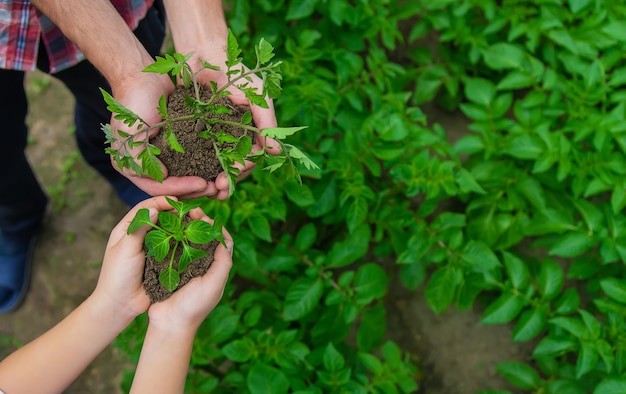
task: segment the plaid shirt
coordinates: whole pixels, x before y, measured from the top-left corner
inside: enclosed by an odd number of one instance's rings
[[[83,60],[84,56],[74,44],[62,35],[61,30],[27,0],[0,0],[0,69],[31,71],[36,67],[40,38],[47,51],[50,62],[50,72],[53,73],[74,65]],[[153,0],[110,0],[130,28],[134,30],[138,24],[145,16],[148,9],[152,6]]]

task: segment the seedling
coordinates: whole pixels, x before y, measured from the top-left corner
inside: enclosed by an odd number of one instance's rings
[[[153,256],[159,263],[169,258],[168,267],[159,276],[159,281],[165,288],[171,292],[175,290],[180,282],[180,274],[193,262],[207,256],[207,252],[193,247],[192,244],[206,244],[216,239],[225,245],[222,230],[222,225],[216,220],[213,224],[200,220],[186,220],[188,212],[200,206],[201,202],[197,200],[191,201],[176,201],[166,197],[167,201],[174,209],[176,213],[164,211],[158,213],[158,220],[156,224],[151,222],[148,208],[140,208],[130,224],[126,233],[131,234],[144,225],[148,225],[153,228],[146,235],[144,244],[148,252],[146,257]],[[180,258],[176,261],[177,251],[180,251]]]
[[[185,153],[172,127],[177,122],[194,121],[199,122],[198,137],[211,141],[220,163],[228,177],[230,194],[234,193],[236,180],[240,173],[235,163],[245,164],[245,159],[257,163],[263,160],[267,163],[264,169],[273,172],[282,167],[286,168],[286,177],[295,177],[302,182],[294,162],[298,162],[308,169],[314,169],[318,166],[295,146],[281,141],[306,127],[282,127],[261,129],[255,126],[250,111],[246,112],[238,122],[218,118],[219,114],[233,114],[229,108],[216,102],[217,98],[231,95],[229,88],[235,87],[243,92],[252,105],[268,108],[266,97],[277,98],[281,92],[279,67],[282,61],[271,62],[274,55],[272,46],[262,38],[255,47],[256,63],[252,69],[247,69],[239,56],[241,51],[233,34],[229,32],[227,46],[226,76],[228,82],[218,87],[216,82],[210,81],[211,97],[206,101],[201,100],[201,87],[198,81],[198,73],[205,69],[220,70],[219,67],[202,60],[200,70],[193,70],[189,64],[192,54],[165,54],[143,71],[169,75],[172,80],[193,91],[193,95],[185,95],[185,104],[190,113],[184,116],[172,117],[168,113],[166,96],[161,96],[157,107],[163,121],[150,124],[117,101],[105,91],[101,90],[109,109],[115,117],[130,127],[137,125],[137,133],[131,134],[118,129],[114,131],[109,124],[102,126],[111,147],[105,150],[111,155],[120,169],[129,168],[141,176],[145,175],[160,182],[164,179],[157,157],[162,151],[151,143],[148,136],[153,129],[162,129],[168,145],[176,152]],[[275,139],[281,148],[281,154],[273,157],[262,150],[252,154],[252,144],[254,133]],[[218,125],[236,126],[244,131],[241,136],[234,136],[219,130]],[[251,85],[253,74],[262,80],[262,91]]]

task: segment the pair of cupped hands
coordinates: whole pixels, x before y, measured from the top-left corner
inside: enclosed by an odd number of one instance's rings
[[[112,311],[118,323],[125,326],[141,313],[148,311],[151,325],[156,325],[169,332],[185,332],[196,330],[221,299],[232,266],[233,240],[229,233],[223,228],[223,234],[226,246],[220,243],[215,250],[213,263],[205,275],[193,279],[166,300],[152,304],[143,286],[143,275],[145,263],[144,239],[151,226],[145,225],[128,235],[127,229],[139,209],[145,208],[149,210],[151,222],[156,223],[159,212],[173,210],[164,196],[150,198],[139,203],[126,214],[111,232],[105,251],[101,272],[92,298],[98,301],[103,310]],[[189,212],[191,219],[212,222],[199,207]]]
[[[138,72],[112,85],[113,96],[117,101],[137,114],[148,124],[155,124],[163,120],[157,109],[158,102],[161,96],[168,97],[176,88],[168,76],[142,72]],[[183,199],[190,199],[205,196],[220,199],[226,199],[229,195],[229,183],[225,172],[220,173],[214,182],[196,176],[168,177],[167,168],[161,165],[165,177],[161,183],[147,177],[141,177],[128,168],[120,172],[141,189],[153,196],[162,195],[173,195]],[[231,86],[228,90],[231,94],[227,97],[233,104],[249,107],[256,127],[260,129],[277,127],[277,122],[271,98],[265,98],[269,108],[250,105],[249,101],[238,88]],[[226,68],[224,56],[220,54],[218,58],[207,56],[201,58],[194,56],[189,62],[192,69],[197,71],[201,68],[199,59],[221,66],[220,70],[203,69],[197,76],[198,82],[209,87],[212,80],[220,87],[229,82],[225,72]],[[263,149],[270,154],[280,154],[280,149],[275,140],[257,135],[252,151],[253,153]],[[120,130],[133,135],[137,130],[129,127],[120,120],[111,118],[111,126],[114,131]],[[245,178],[255,166],[252,162],[246,161],[246,166],[236,163],[240,173],[239,179]],[[263,83],[257,76],[252,75],[247,87],[256,87],[259,94],[263,91]],[[150,131],[148,139],[159,133],[158,128]],[[112,159],[112,164],[119,172],[120,170]]]
[[[150,324],[159,324],[175,330],[179,328],[183,330],[199,326],[221,299],[232,264],[233,241],[227,230],[223,230],[227,248],[220,244],[215,251],[215,260],[205,275],[192,280],[166,300],[152,305],[142,285],[142,278],[145,261],[143,242],[150,226],[145,226],[131,234],[127,234],[128,227],[136,212],[141,208],[149,208],[152,222],[156,222],[158,212],[172,209],[164,197],[154,197],[137,205],[122,219],[112,232],[106,250],[102,269],[94,295],[115,305],[130,320],[149,309]],[[150,73],[138,73],[111,87],[116,100],[140,116],[150,125],[162,120],[157,109],[157,104],[161,96],[169,97],[175,87],[167,76]],[[164,179],[161,183],[146,177],[140,177],[127,168],[121,172],[141,189],[153,196],[167,196],[180,199],[189,199],[204,196],[225,200],[229,195],[227,175],[222,172],[213,183],[197,176],[168,177],[166,169],[163,165]],[[256,126],[261,129],[277,126],[272,100],[267,98],[268,108],[252,106],[241,91],[233,86],[228,97],[233,104],[249,106]],[[225,72],[205,69],[198,76],[198,81],[208,86],[210,81],[215,81],[220,86],[228,82]],[[252,152],[264,149],[271,154],[277,154],[281,152],[274,140],[258,136]],[[110,122],[113,130],[122,130],[128,133],[137,132],[113,117]],[[212,222],[199,208],[190,212],[191,219]],[[241,179],[249,175],[255,164],[247,161],[245,166],[239,166]],[[258,92],[262,92],[262,81],[254,76],[250,86],[258,87]],[[149,137],[154,136],[159,130],[153,130]],[[199,61],[190,65],[199,67]],[[215,64],[224,64],[219,60]],[[113,163],[114,168],[120,169]]]

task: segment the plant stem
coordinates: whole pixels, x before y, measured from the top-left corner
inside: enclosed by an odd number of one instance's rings
[[[192,81],[196,99],[198,101],[200,101],[200,94],[196,76],[197,74],[192,71],[190,66],[186,63],[185,64],[185,65],[190,73]]]
[[[242,129],[251,131],[255,132],[259,132],[262,131],[258,128],[253,126],[246,125],[242,123],[230,121],[219,119],[218,118],[216,123],[227,125],[229,125],[242,128]]]
[[[179,244],[179,241],[176,241],[174,246],[171,252],[170,262],[169,264],[169,268],[170,270],[173,269],[173,264],[175,256],[175,253]]]
[[[230,80],[224,85],[217,90],[213,96],[209,99],[208,104],[212,104],[218,96],[218,94],[226,90],[230,87],[234,85],[237,81],[247,76],[256,74],[256,73],[268,70],[276,66],[275,64],[271,64],[264,67],[252,69],[240,74],[231,80]]]

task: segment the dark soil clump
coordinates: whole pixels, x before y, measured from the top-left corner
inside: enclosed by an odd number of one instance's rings
[[[201,119],[172,123],[173,132],[186,153],[177,152],[170,148],[164,136],[163,129],[151,139],[151,143],[162,151],[158,157],[168,170],[169,176],[198,176],[208,181],[214,181],[217,175],[223,171],[220,162],[216,155],[212,140],[199,137],[198,133],[207,130],[207,124]],[[185,96],[196,97],[192,88],[187,89],[182,86],[177,86],[176,90],[169,96],[167,108],[170,119],[193,114],[185,103]],[[240,122],[248,108],[243,106],[235,106],[225,97],[218,97],[213,104],[224,106],[230,110],[232,114],[215,114],[221,119],[236,122]],[[220,130],[239,138],[244,132],[242,128],[228,125],[216,124],[211,126],[215,131]],[[200,101],[207,102],[213,94],[208,88],[200,86]]]
[[[152,303],[154,303],[165,300],[173,294],[159,283],[159,276],[169,265],[169,255],[161,262],[157,262],[153,256],[148,257],[145,264],[143,285]],[[219,244],[219,240],[214,240],[204,245],[190,244],[194,248],[203,250],[208,254],[204,258],[191,262],[180,275],[180,281],[174,292],[194,278],[205,274],[213,262],[215,249]],[[179,247],[176,252],[173,268],[177,269],[179,260],[182,253],[182,247]]]

